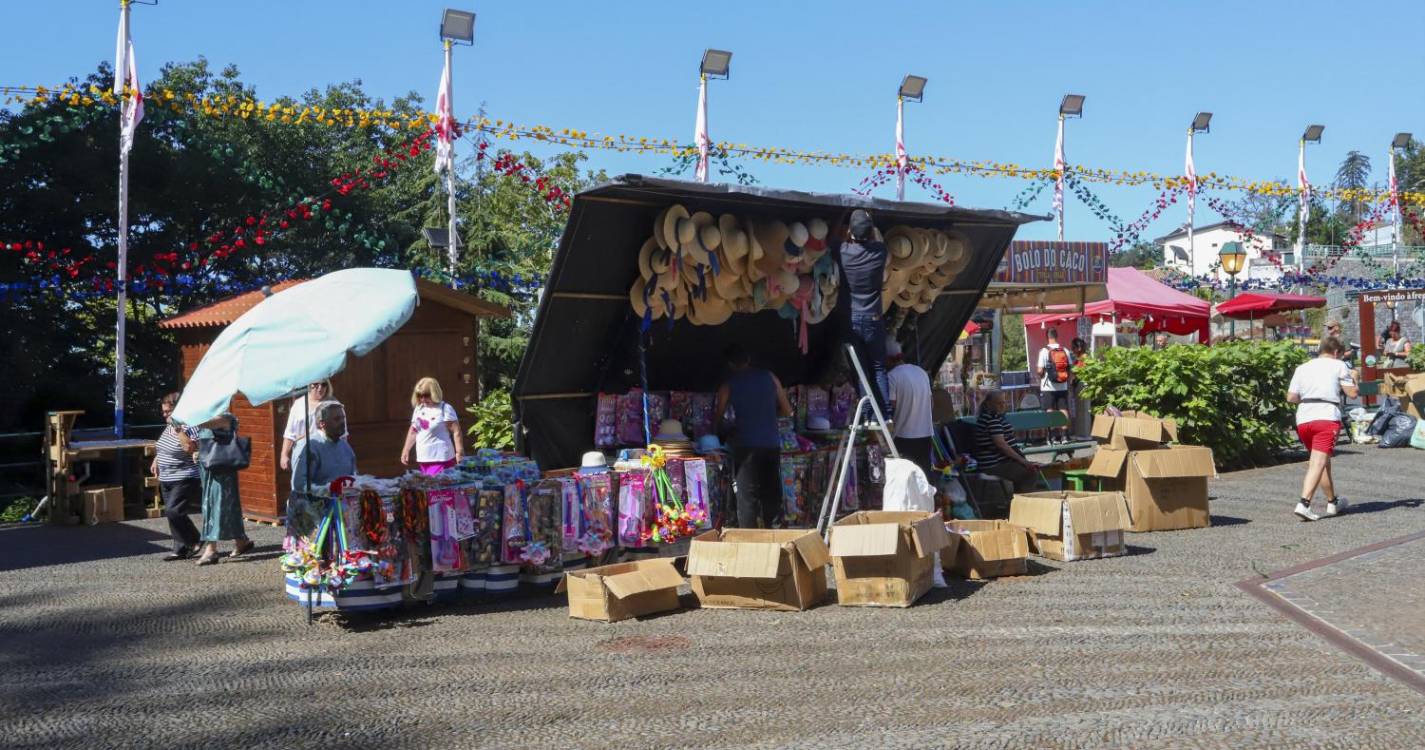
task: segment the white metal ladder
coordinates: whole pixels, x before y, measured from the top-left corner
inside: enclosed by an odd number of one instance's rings
[[[869,383],[852,346],[848,344],[845,349],[861,386],[862,395],[857,404],[845,438],[842,442],[838,452],[830,481],[820,511],[817,527],[824,539],[829,539],[830,529],[838,513],[854,454],[857,435],[863,430],[875,430],[892,457],[899,458],[894,441],[874,394],[873,386]]]

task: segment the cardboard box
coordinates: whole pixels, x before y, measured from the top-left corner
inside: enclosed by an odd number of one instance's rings
[[[615,564],[567,572],[556,588],[556,593],[567,590],[570,616],[574,618],[612,622],[680,609],[677,589],[685,581],[674,567],[674,558],[656,558],[632,562]]]
[[[93,525],[123,521],[125,517],[123,490],[120,486],[105,486],[86,489],[83,493],[83,520],[85,524]]]
[[[693,589],[703,607],[719,608],[767,609],[786,611],[804,610],[821,602],[826,596],[827,585],[825,567],[829,561],[828,549],[815,530],[783,529],[723,529],[706,532],[694,538],[690,544],[687,566]]]
[[[942,567],[962,577],[970,579],[986,579],[995,577],[1025,575],[1027,571],[1027,558],[1031,551],[1038,552],[1032,533],[1026,529],[1003,520],[957,520],[945,524],[952,538],[959,539],[954,555],[941,554]]]
[[[1011,505],[1010,522],[1033,531],[1040,556],[1056,560],[1071,561],[1121,555],[1126,553],[1124,530],[1130,524],[1124,496],[1117,492],[1040,492],[1015,495]]]
[[[1216,474],[1212,449],[1198,446],[1173,446],[1148,450],[1130,451],[1099,448],[1088,470],[1088,475],[1100,478],[1102,489],[1123,492],[1127,501],[1130,519],[1128,530],[1139,532],[1209,527],[1210,521],[1208,478]]]
[[[832,526],[830,551],[836,582],[838,603],[844,606],[878,606],[907,607],[931,589],[937,553],[953,557],[958,540],[948,535],[940,512],[908,511],[862,511],[849,515]]]
[[[1177,440],[1177,427],[1175,421],[1168,419],[1161,419],[1145,413],[1133,411],[1125,411],[1116,417],[1105,413],[1095,416],[1091,434],[1094,439],[1113,448],[1126,450],[1155,447]]]
[[[1402,410],[1418,419],[1425,418],[1425,373],[1414,373],[1407,375],[1398,375],[1391,373],[1386,373],[1383,378],[1382,387],[1382,393],[1387,396],[1397,398]]]

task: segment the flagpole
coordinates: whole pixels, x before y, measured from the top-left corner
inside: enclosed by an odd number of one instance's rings
[[[125,437],[125,391],[128,221],[129,148],[126,147],[124,130],[132,105],[124,83],[128,77],[128,61],[130,0],[120,0],[121,17],[115,64],[115,88],[120,94],[119,137],[118,228],[116,269],[117,288],[116,309],[116,337],[114,381],[114,435],[119,438]]]
[[[1389,199],[1391,204],[1393,224],[1392,236],[1394,275],[1393,283],[1398,285],[1400,280],[1399,261],[1399,252],[1401,241],[1401,214],[1395,164],[1395,148],[1393,143],[1388,153],[1388,186],[1390,193]]]
[[[1055,189],[1055,198],[1057,218],[1057,238],[1060,242],[1064,241],[1065,234],[1064,227],[1064,197],[1063,193],[1064,181],[1064,175],[1066,168],[1063,145],[1064,139],[1064,115],[1061,111],[1058,117],[1058,124],[1055,154],[1055,167],[1057,175]]]
[[[904,96],[897,96],[896,146],[897,170],[897,187],[896,196],[898,201],[904,201],[905,179],[908,166],[908,157],[904,141],[903,120],[903,114]]]
[[[698,110],[696,115],[695,130],[695,140],[698,152],[695,168],[695,179],[699,182],[704,183],[708,182],[709,164],[709,153],[710,141],[708,132],[707,93],[707,74],[700,71]]]
[[[1193,146],[1194,128],[1190,125],[1187,135],[1186,177],[1189,181],[1188,188],[1187,213],[1187,239],[1189,246],[1190,276],[1196,277],[1194,229],[1195,215],[1195,200],[1196,186],[1195,167],[1193,163]]]
[[[451,158],[446,171],[447,207],[449,216],[448,231],[448,264],[452,287],[456,287],[456,276],[459,253],[459,240],[456,215],[456,203],[455,174],[453,154],[454,146],[454,132],[449,134],[450,141]],[[452,47],[450,38],[443,41],[445,67],[451,77],[447,87],[447,92],[453,92]],[[448,107],[453,119],[453,102],[448,100]]]
[[[1298,235],[1296,253],[1298,263],[1304,266],[1305,262],[1304,254],[1306,225],[1308,220],[1309,208],[1309,189],[1304,164],[1304,156],[1306,141],[1303,137],[1299,142],[1298,176],[1299,190]]]

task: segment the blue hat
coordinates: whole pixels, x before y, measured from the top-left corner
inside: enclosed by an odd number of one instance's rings
[[[698,438],[696,442],[696,452],[701,454],[717,452],[726,450],[716,434],[706,434]]]

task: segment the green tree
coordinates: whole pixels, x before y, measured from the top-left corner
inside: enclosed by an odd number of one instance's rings
[[[1338,169],[1335,178],[1335,188],[1361,191],[1367,189],[1371,168],[1370,158],[1359,151],[1350,150]],[[1365,205],[1365,199],[1358,193],[1353,197],[1340,203],[1339,209],[1348,216],[1353,224],[1360,221]]]

